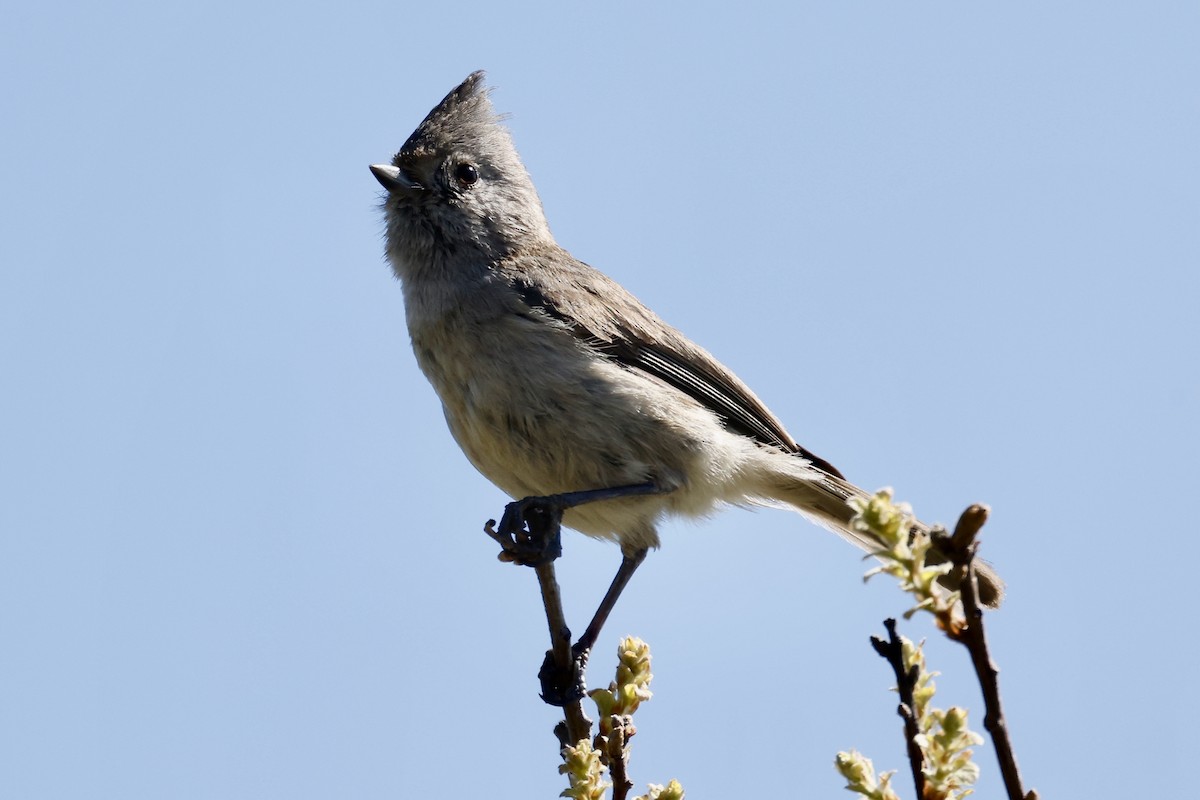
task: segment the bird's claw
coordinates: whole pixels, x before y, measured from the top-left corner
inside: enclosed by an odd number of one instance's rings
[[[589,651],[572,648],[572,657],[570,665],[564,669],[557,661],[553,651],[548,651],[538,674],[541,687],[541,697],[547,704],[558,707],[563,707],[583,699],[587,692],[585,677]]]
[[[564,509],[553,497],[543,497],[533,496],[507,504],[498,527],[492,519],[485,526],[485,532],[501,545],[500,560],[527,566],[536,566],[552,562],[561,555],[561,521]]]

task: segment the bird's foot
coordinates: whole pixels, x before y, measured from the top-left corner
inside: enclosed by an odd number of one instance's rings
[[[561,555],[561,522],[565,507],[556,496],[532,496],[507,504],[498,528],[493,520],[489,520],[485,526],[485,532],[501,545],[500,560],[533,567],[553,562]]]
[[[572,649],[572,658],[570,664],[565,668],[558,663],[552,651],[548,651],[538,675],[541,686],[541,697],[547,704],[559,707],[564,707],[571,703],[581,701],[586,695],[586,669],[591,650],[581,648],[577,643]]]

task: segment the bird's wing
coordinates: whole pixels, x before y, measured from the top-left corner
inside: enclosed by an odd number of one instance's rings
[[[799,446],[753,391],[713,356],[668,325],[620,285],[595,269],[570,259],[571,269],[549,267],[571,257],[561,250],[555,254],[522,258],[520,263],[510,265],[506,279],[528,307],[539,310],[564,325],[585,345],[626,368],[650,374],[685,394],[716,414],[729,430],[801,456],[832,476],[843,477],[834,466]]]

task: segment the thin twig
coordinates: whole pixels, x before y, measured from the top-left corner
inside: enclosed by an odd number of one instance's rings
[[[903,720],[907,751],[915,789],[915,796],[922,799],[925,795],[924,757],[917,739],[920,732],[917,722],[914,692],[920,671],[917,665],[908,670],[904,664],[902,642],[896,631],[896,619],[890,618],[883,621],[889,637],[887,641],[875,636],[870,638],[875,651],[891,665],[895,674],[900,701],[897,712]]]
[[[985,706],[984,726],[991,736],[1009,800],[1030,800],[1038,795],[1031,790],[1028,794],[1024,791],[1002,708],[998,682],[998,668],[990,658],[983,620],[983,612],[979,603],[974,561],[979,544],[974,538],[987,520],[988,510],[986,506],[975,504],[963,512],[952,536],[943,536],[940,545],[957,570],[966,624],[961,629],[946,631],[951,638],[963,644],[967,649],[982,690]]]
[[[611,731],[605,740],[606,760],[613,786],[613,800],[625,800],[633,786],[628,777],[627,753],[626,749],[628,737],[630,733],[626,726],[629,718],[620,719],[613,717]]]
[[[563,708],[565,718],[555,726],[554,731],[561,747],[572,746],[591,736],[591,722],[584,713],[581,701],[584,695],[583,677],[584,661],[574,656],[571,634],[564,613],[560,588],[555,574],[554,561],[561,553],[561,513],[541,514],[524,517],[522,502],[508,504],[498,531],[494,520],[488,520],[483,530],[486,534],[501,545],[500,560],[534,567],[539,584],[552,645],[538,677],[543,680],[543,700]],[[555,679],[572,675],[580,682],[578,687],[554,687]],[[555,690],[550,697],[549,689],[552,685]]]
[[[549,561],[535,567],[542,596],[551,639],[551,652],[558,668],[566,675],[573,670],[573,658],[571,633],[567,625],[561,599],[561,592],[557,581],[553,562]],[[564,746],[573,745],[591,736],[591,722],[585,714],[580,700],[574,700],[563,704],[565,718],[567,741],[560,741]]]

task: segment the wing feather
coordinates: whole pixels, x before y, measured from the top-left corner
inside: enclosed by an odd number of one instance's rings
[[[582,262],[574,261],[571,269],[552,269],[546,266],[571,257],[563,251],[508,262],[505,277],[527,306],[539,310],[566,326],[583,344],[629,369],[637,370],[655,376],[715,413],[730,430],[760,442],[802,456],[829,475],[843,477],[835,467],[798,445],[781,423],[745,384],[711,355],[664,322],[616,282]]]

